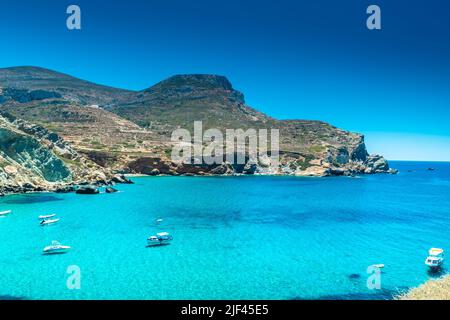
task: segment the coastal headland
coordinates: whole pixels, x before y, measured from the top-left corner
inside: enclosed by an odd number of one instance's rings
[[[13,67],[0,70],[0,194],[45,191],[71,191],[72,186],[90,184],[101,185],[126,181],[122,174],[169,175],[285,175],[323,177],[396,172],[381,155],[370,155],[366,148],[363,135],[343,130],[321,121],[299,120],[277,120],[247,105],[242,93],[234,89],[229,80],[223,76],[194,74],[173,76],[141,91],[132,91],[102,86],[61,73],[37,67]],[[269,157],[262,155],[255,159],[251,159],[245,155],[245,163],[236,164],[225,161],[213,164],[176,162],[171,157],[173,142],[170,137],[174,130],[181,128],[192,130],[195,121],[202,121],[206,129],[215,128],[220,130],[233,129],[279,130],[279,164],[272,166]],[[241,155],[237,151],[232,157]]]

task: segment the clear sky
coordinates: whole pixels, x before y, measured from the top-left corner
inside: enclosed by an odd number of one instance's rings
[[[450,160],[450,3],[445,0],[410,1],[358,0],[324,1],[212,0],[129,0],[125,1],[73,0],[8,1],[0,0],[0,67],[31,65],[49,68],[102,84],[131,89],[144,89],[169,76],[182,73],[213,73],[227,76],[236,88],[244,93],[249,105],[280,119],[322,119],[340,128],[365,133],[369,152],[384,154],[388,159],[423,160]],[[82,14],[82,30],[70,31],[66,28],[66,7],[71,4],[80,5]],[[366,27],[366,7],[374,3],[381,7],[382,30],[369,31]]]

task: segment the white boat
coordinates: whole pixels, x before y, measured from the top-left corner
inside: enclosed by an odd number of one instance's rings
[[[11,210],[6,210],[8,211],[4,211],[0,212],[0,216],[5,216],[11,213],[13,211]]]
[[[155,220],[157,222],[155,223],[159,223],[163,222],[163,219],[160,218]]]
[[[46,220],[42,220],[40,223],[41,227],[42,226],[48,225],[56,223],[61,219],[44,219]]]
[[[71,249],[71,247],[70,246],[66,246],[61,244],[57,241],[52,241],[52,244],[48,246],[46,246],[43,250],[44,253],[48,254],[65,253]]]
[[[381,269],[385,267],[385,265],[383,264],[375,264],[371,266],[378,268],[379,269]]]
[[[49,219],[56,216],[56,214],[51,214],[47,215],[42,215],[38,216],[38,219],[43,220]]]
[[[169,242],[172,241],[173,238],[169,233],[165,232],[160,232],[162,233],[158,233],[155,235],[150,236],[147,240],[149,245],[161,245]]]
[[[425,261],[426,265],[433,269],[437,269],[441,267],[444,261],[444,250],[440,248],[431,248],[429,251],[428,256]]]

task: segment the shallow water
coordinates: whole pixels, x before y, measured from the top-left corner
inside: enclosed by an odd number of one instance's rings
[[[416,286],[430,278],[424,263],[428,248],[435,246],[450,249],[450,163],[391,162],[392,166],[401,170],[399,175],[374,175],[357,178],[233,177],[161,177],[133,178],[135,185],[117,185],[121,193],[90,196],[71,194],[41,194],[8,196],[0,199],[0,211],[10,209],[14,212],[0,221],[0,299],[390,299],[392,295],[409,287]],[[368,290],[366,283],[368,266],[377,263],[385,264],[381,278],[382,290]],[[146,248],[146,237],[159,231],[168,231],[175,237],[172,244],[160,247]],[[42,248],[55,239],[73,247],[69,253],[62,255],[41,255]],[[75,264],[81,269],[81,290],[68,290],[66,268]],[[57,213],[61,220],[57,225],[40,227],[37,215]],[[155,221],[158,217],[165,219],[159,226]],[[427,171],[427,167],[435,167],[436,171]]]

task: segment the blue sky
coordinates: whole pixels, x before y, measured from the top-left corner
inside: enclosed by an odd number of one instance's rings
[[[236,88],[244,93],[249,105],[280,119],[313,119],[326,121],[341,128],[365,133],[369,152],[382,154],[391,159],[420,160],[450,160],[450,4],[444,0],[414,1],[348,0],[344,1],[228,0],[167,1],[139,0],[118,1],[76,0],[7,1],[0,0],[0,66],[35,65],[49,68],[102,84],[131,89],[144,89],[169,76],[182,73],[213,73],[227,76]],[[71,4],[80,5],[82,13],[82,31],[69,31],[66,27],[66,7]],[[380,5],[382,15],[382,30],[369,31],[366,27],[366,7],[371,4]]]

